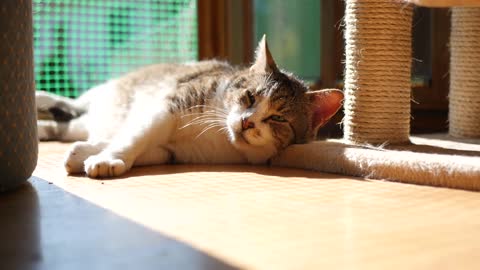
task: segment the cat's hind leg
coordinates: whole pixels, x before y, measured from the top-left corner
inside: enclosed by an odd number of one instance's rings
[[[72,99],[65,97],[60,96],[50,93],[43,91],[36,91],[36,101],[37,113],[40,119],[51,119],[62,122],[66,122],[78,117],[87,111],[84,107],[77,105],[77,100]]]
[[[71,120],[67,122],[61,122],[53,120],[38,120],[37,123],[38,133],[38,137],[40,141],[62,141],[66,142],[77,141],[83,141],[88,139],[88,131],[86,125],[86,115]]]

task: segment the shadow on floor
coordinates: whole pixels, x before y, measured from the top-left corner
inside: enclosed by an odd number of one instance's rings
[[[39,178],[33,177],[25,185],[15,191],[0,195],[0,235],[2,240],[0,246],[0,261],[3,269],[86,269],[90,270],[99,269],[215,269],[228,270],[239,269],[190,246],[121,217],[69,193]]]
[[[123,175],[116,177],[104,178],[100,178],[97,180],[106,181],[113,181],[135,177],[148,176],[169,175],[189,173],[204,173],[208,172],[217,173],[247,173],[256,174],[264,176],[270,176],[288,178],[298,178],[321,179],[327,180],[342,179],[346,179],[343,175],[324,173],[311,170],[305,170],[292,168],[264,166],[258,165],[213,165],[191,164],[169,164],[167,165],[162,165],[142,166],[134,167]],[[349,180],[365,181],[365,179],[359,178],[349,177]],[[75,174],[74,176],[87,178],[86,174]]]

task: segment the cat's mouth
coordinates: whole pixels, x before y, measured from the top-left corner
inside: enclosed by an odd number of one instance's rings
[[[233,140],[231,141],[235,144],[240,145],[251,145],[251,144],[246,137],[243,132],[234,132],[232,138]]]
[[[231,127],[233,126],[229,126],[229,128],[228,128],[230,136],[231,142],[239,146],[244,145],[251,145],[250,141],[248,140],[244,131],[242,131],[240,126],[239,125],[238,129],[234,128]]]
[[[247,144],[251,144],[246,137],[245,137],[243,132],[242,131],[239,135],[243,142],[245,142]]]

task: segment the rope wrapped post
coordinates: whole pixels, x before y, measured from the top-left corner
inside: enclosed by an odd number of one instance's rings
[[[383,0],[346,0],[345,25],[346,62],[345,79],[345,102],[344,139],[351,143],[369,143],[373,144],[390,143],[404,143],[409,142],[410,121],[411,75],[411,38],[412,6],[401,1]]]
[[[449,106],[449,135],[456,137],[465,138],[469,137],[474,138],[480,138],[480,8],[468,7],[456,7],[452,9],[452,15],[451,19],[452,23],[450,38],[451,51],[450,66],[450,83]]]
[[[32,0],[0,0],[0,7],[0,136],[0,192],[18,187],[30,177],[37,163],[38,146],[35,99],[33,64]]]

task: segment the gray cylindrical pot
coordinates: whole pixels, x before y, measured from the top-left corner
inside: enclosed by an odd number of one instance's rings
[[[0,192],[17,187],[30,177],[37,163],[38,149],[34,82],[33,61],[32,0],[0,0],[0,7]]]

